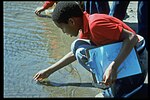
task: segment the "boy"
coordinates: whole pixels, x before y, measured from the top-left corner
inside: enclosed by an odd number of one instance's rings
[[[50,76],[51,74],[59,69],[60,69],[76,60],[84,67],[88,70],[89,70],[84,61],[85,55],[86,57],[85,52],[87,48],[95,47],[121,41],[123,42],[122,48],[121,48],[120,52],[116,58],[108,67],[105,71],[103,77],[103,84],[108,85],[112,87],[112,92],[113,96],[111,97],[123,97],[126,93],[128,91],[123,91],[122,88],[125,85],[129,85],[133,83],[136,83],[138,79],[131,82],[128,80],[125,81],[128,84],[122,84],[124,81],[122,81],[119,83],[117,83],[116,82],[117,73],[117,69],[120,65],[126,58],[130,52],[134,47],[138,41],[138,37],[137,37],[135,32],[128,26],[124,23],[116,18],[113,17],[105,14],[94,14],[90,15],[86,12],[83,12],[77,2],[65,1],[61,1],[59,2],[58,2],[54,10],[52,15],[52,19],[56,25],[57,26],[62,29],[62,31],[68,35],[73,36],[78,36],[79,34],[79,39],[76,40],[72,43],[71,48],[71,52],[70,52],[57,62],[51,66],[45,69],[40,71],[34,76],[34,80],[39,81]],[[115,88],[116,83],[117,84],[118,87],[118,84],[119,84],[119,88]],[[140,78],[141,76],[136,76],[135,74],[136,79],[138,77]]]

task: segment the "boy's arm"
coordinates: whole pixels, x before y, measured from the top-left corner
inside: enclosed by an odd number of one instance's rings
[[[103,82],[107,85],[113,84],[112,83],[117,77],[117,70],[118,68],[121,64],[126,58],[134,47],[138,41],[138,37],[136,35],[129,31],[125,29],[123,29],[121,36],[121,40],[123,40],[123,44],[121,49],[118,55],[114,61],[109,65],[104,74],[103,78]]]
[[[69,52],[69,53],[64,56],[64,57],[54,64],[48,68],[47,69],[49,73],[52,73],[67,65],[71,63],[76,60],[76,59],[73,53],[71,52]]]
[[[39,8],[41,9],[36,9],[35,12],[36,15],[40,15],[41,12],[49,8],[50,7],[52,7],[54,5],[55,1],[45,1],[42,7]]]
[[[136,34],[134,34],[131,32],[125,29],[123,29],[121,37],[122,41],[123,39],[123,44],[121,49],[120,52],[117,57],[114,61],[115,62],[116,62],[117,67],[113,69],[117,70],[118,68],[121,64],[126,58],[134,47],[135,47],[138,41],[138,38]]]
[[[71,63],[76,60],[76,59],[73,53],[71,52],[70,52],[67,54],[61,59],[57,62],[51,66],[45,69],[40,71],[36,74],[35,74],[33,78],[35,79],[33,80],[37,80],[35,81],[40,80],[41,80],[48,77],[49,75],[58,70]]]

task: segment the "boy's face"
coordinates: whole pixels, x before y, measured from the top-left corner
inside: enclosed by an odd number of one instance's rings
[[[75,36],[75,37],[79,35],[78,34],[79,30],[77,24],[76,26],[72,19],[67,21],[69,22],[67,24],[63,23],[61,23],[53,22],[55,23],[57,27],[62,28],[60,29],[64,32],[62,33],[67,33],[65,34],[72,36],[70,37]]]

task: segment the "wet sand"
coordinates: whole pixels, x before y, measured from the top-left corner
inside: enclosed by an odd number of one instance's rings
[[[39,17],[34,14],[34,11],[37,7],[42,5],[42,2],[27,2],[22,1],[18,2],[5,2],[4,7],[4,30],[5,28],[4,35],[4,44],[5,42],[4,49],[5,53],[4,58],[5,62],[4,63],[4,97],[7,98],[65,98],[63,97],[72,98],[76,98],[80,97],[85,98],[93,98],[103,90],[96,88],[92,86],[93,79],[91,73],[90,73],[76,62],[73,63],[55,72],[47,79],[42,83],[36,83],[32,78],[35,73],[42,69],[46,68],[51,65],[57,61],[70,51],[70,44],[77,38],[71,38],[62,33],[62,31],[56,27],[50,18]],[[137,6],[137,2],[132,1],[129,6],[127,12],[129,16],[128,18],[124,20],[130,26],[135,30],[137,30],[137,18],[136,14]],[[12,13],[11,9],[15,11],[15,13]],[[145,83],[148,83],[147,79]]]

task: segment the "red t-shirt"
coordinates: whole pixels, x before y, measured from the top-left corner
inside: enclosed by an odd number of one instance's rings
[[[44,9],[48,9],[48,8],[53,6],[53,4],[57,1],[45,1],[43,5]]]
[[[104,14],[95,14],[97,13],[90,15],[86,12],[84,12],[83,19],[84,30],[82,31],[80,31],[79,38],[84,39],[88,39],[92,41],[92,42],[98,46],[107,44],[115,42],[120,41],[120,38],[122,31],[123,28],[128,30],[134,33],[135,34],[136,34],[131,28],[124,23],[118,19],[114,17]]]

